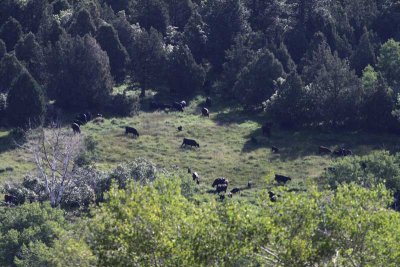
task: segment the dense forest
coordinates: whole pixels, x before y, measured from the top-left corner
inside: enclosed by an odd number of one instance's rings
[[[400,120],[400,1],[391,0],[7,0],[0,0],[0,191],[4,200],[0,202],[0,266],[352,266],[400,266]]]

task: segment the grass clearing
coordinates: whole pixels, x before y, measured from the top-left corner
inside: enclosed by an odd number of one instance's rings
[[[235,109],[227,109],[211,108],[211,118],[201,117],[199,104],[201,99],[194,100],[184,113],[173,112],[169,113],[161,112],[142,112],[137,116],[126,118],[106,118],[104,123],[100,125],[89,123],[81,128],[85,136],[90,136],[98,143],[95,150],[96,164],[100,170],[110,170],[120,163],[127,162],[139,157],[148,158],[161,167],[171,171],[177,171],[183,175],[188,175],[186,171],[188,167],[199,173],[203,184],[201,188],[204,192],[208,190],[212,181],[218,177],[226,177],[231,181],[230,188],[246,186],[248,181],[253,181],[257,190],[265,187],[267,183],[265,178],[272,173],[277,173],[290,176],[294,179],[289,186],[299,188],[305,188],[307,179],[318,179],[325,167],[329,166],[333,159],[329,156],[321,156],[317,154],[318,146],[322,145],[331,147],[344,146],[352,149],[354,154],[363,155],[375,150],[387,149],[393,151],[398,147],[399,141],[397,137],[393,135],[372,134],[356,132],[335,133],[312,131],[303,131],[295,132],[273,129],[271,140],[262,136],[260,128],[261,118]],[[0,172],[0,182],[20,179],[25,174],[33,169],[33,165],[27,161],[24,152],[8,145],[10,141],[7,131],[0,131],[0,168],[12,167],[14,171]],[[196,139],[200,144],[200,148],[180,148],[183,137]],[[125,136],[125,126],[133,126],[140,132],[140,137],[135,139],[130,136]],[[280,150],[280,154],[273,154],[270,150],[271,145],[277,146]],[[242,196],[251,197],[252,193],[245,191]],[[258,144],[252,142],[250,137],[256,137]],[[178,126],[183,126],[182,133],[177,130]]]

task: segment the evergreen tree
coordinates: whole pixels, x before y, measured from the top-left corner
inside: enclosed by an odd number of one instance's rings
[[[52,73],[51,85],[49,87],[54,89],[55,100],[57,105],[70,110],[81,110],[89,108],[101,109],[110,98],[110,94],[113,87],[113,80],[110,71],[110,65],[107,53],[103,51],[95,39],[88,35],[72,38],[68,35],[63,35],[54,50],[51,62],[50,69]]]
[[[282,42],[281,42],[278,47],[274,46],[272,46],[270,50],[281,63],[286,73],[290,73],[294,71],[296,71],[296,65],[292,59],[287,49],[286,45]]]
[[[51,5],[52,5],[54,14],[60,14],[61,11],[66,10],[70,8],[70,4],[69,4],[68,0],[55,0],[57,1],[53,1]]]
[[[152,27],[163,34],[165,34],[167,27],[169,24],[169,20],[168,7],[166,3],[162,0],[138,0],[136,6],[136,20],[140,26],[148,30]]]
[[[46,78],[45,69],[45,63],[44,54],[40,45],[36,40],[36,36],[31,32],[24,37],[20,39],[20,40],[15,47],[15,53],[17,58],[23,63],[30,73],[35,79],[37,81],[43,86],[45,83],[45,76]]]
[[[6,93],[10,90],[13,80],[20,75],[20,74],[24,68],[22,64],[17,59],[14,54],[6,54],[3,58],[0,63],[0,92],[2,93]]]
[[[74,35],[84,36],[86,34],[94,34],[96,30],[96,28],[91,15],[88,10],[84,9],[82,9],[77,13],[76,17],[69,30],[70,33]]]
[[[166,58],[166,53],[162,36],[158,31],[153,28],[151,28],[149,33],[145,30],[138,30],[135,36],[135,40],[129,49],[132,56],[131,60],[133,69],[133,73],[135,80],[139,82],[142,89],[141,96],[144,97],[146,90],[150,88],[157,89],[164,81]]]
[[[118,37],[118,35],[113,26],[108,24],[103,24],[98,30],[96,37],[97,42],[98,42],[103,50],[106,51],[110,60],[111,73],[115,80],[118,83],[123,81],[125,77],[126,73],[126,68],[129,62],[129,57],[127,52],[125,48],[121,43]]]
[[[353,123],[357,118],[360,106],[362,94],[361,85],[360,81],[353,71],[351,71],[348,62],[340,59],[336,53],[332,54],[328,44],[324,43],[314,53],[313,59],[308,66],[304,69],[305,76],[310,80],[309,85],[308,96],[312,105],[309,109],[314,122],[323,122],[328,125],[335,126],[343,125]]]
[[[366,28],[364,28],[364,32],[360,39],[359,43],[350,60],[352,68],[354,68],[357,74],[360,75],[366,66],[369,65],[375,66],[376,62],[376,57],[374,49],[374,47],[371,41],[370,34]]]
[[[382,45],[379,52],[378,63],[378,68],[390,86],[398,85],[400,81],[400,42],[396,42],[395,40],[391,39],[386,42],[386,43]]]
[[[169,10],[170,24],[174,26],[178,27],[178,30],[183,30],[185,26],[192,14],[194,6],[191,0],[165,0],[168,5]]]
[[[133,44],[135,36],[135,31],[134,29],[127,19],[127,18],[124,11],[120,11],[122,12],[118,12],[116,17],[112,22],[113,28],[117,31],[119,39],[121,43],[127,50],[130,57],[133,56],[129,53],[132,52],[127,48],[129,47]]]
[[[191,16],[184,29],[184,34],[183,32],[185,42],[189,47],[194,57],[199,64],[204,57],[207,47],[207,33],[206,26],[207,26],[203,20],[201,15],[195,9]]]
[[[300,76],[296,72],[292,72],[278,89],[268,102],[267,109],[268,113],[270,113],[274,120],[280,123],[283,127],[287,128],[291,128],[300,126],[306,122],[307,115],[305,111],[306,111],[306,92],[302,81]]]
[[[15,45],[22,35],[22,28],[19,22],[15,19],[11,17],[1,26],[0,31],[0,39],[1,39],[5,42],[7,49],[7,51],[11,51],[13,50]]]
[[[225,51],[231,47],[237,34],[243,34],[249,30],[249,26],[247,22],[248,13],[241,0],[216,0],[214,1],[207,1],[205,9],[205,21],[208,25],[209,29],[208,47],[207,56],[217,74],[222,71],[222,66],[225,60]]]
[[[234,86],[233,90],[236,97],[241,103],[248,107],[257,106],[271,97],[274,93],[274,81],[283,76],[284,76],[284,73],[282,65],[269,50],[265,50],[256,56],[254,60],[246,67],[242,69]]]
[[[180,44],[174,47],[172,51],[168,56],[168,70],[167,74],[168,84],[171,92],[180,94],[181,95],[190,95],[194,93],[196,89],[200,88],[204,82],[205,76],[205,72],[201,65],[198,65],[194,59],[189,48],[185,45]]]
[[[28,71],[24,70],[14,81],[10,89],[8,96],[8,104],[7,111],[9,124],[16,127],[29,127],[29,124],[36,126],[43,122],[45,111],[45,99],[43,91],[39,85],[29,73]]]

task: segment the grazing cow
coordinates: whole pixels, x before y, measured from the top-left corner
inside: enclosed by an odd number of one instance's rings
[[[89,112],[86,112],[85,114],[87,121],[88,122],[92,120],[92,116],[91,112],[87,111]]]
[[[222,192],[226,193],[228,186],[228,184],[218,184],[216,188],[216,193],[218,194]]]
[[[80,127],[77,123],[73,123],[71,126],[72,130],[73,130],[74,134],[80,134],[81,132]]]
[[[277,198],[276,194],[274,192],[270,191],[267,193],[269,194],[269,198],[271,202],[276,202]]]
[[[255,145],[259,144],[258,143],[258,140],[254,137],[251,137],[251,142]]]
[[[271,131],[273,124],[274,123],[268,122],[266,123],[262,126],[262,134],[268,137],[272,136],[271,135]]]
[[[215,179],[212,185],[212,187],[213,187],[217,186],[221,184],[225,184],[228,185],[229,183],[229,182],[226,178],[222,177]]]
[[[319,147],[319,154],[331,154],[332,152],[328,147],[320,146]]]
[[[193,180],[193,181],[197,181],[199,178],[199,176],[197,172],[193,172],[192,176]]]
[[[241,192],[240,188],[236,187],[234,188],[229,192],[232,194],[240,193]]]
[[[209,117],[209,110],[207,108],[203,107],[201,111],[202,112],[202,116],[207,117]]]
[[[181,127],[180,125],[178,128],[178,131],[182,131],[183,129],[182,125]]]
[[[192,139],[184,138],[181,147],[185,146],[186,148],[186,146],[197,147],[199,148],[200,147],[199,143],[198,143],[194,140]]]
[[[138,132],[135,128],[127,126],[126,128],[125,126],[125,135],[128,135],[130,132],[133,136],[134,137],[139,137],[139,133]]]
[[[210,97],[207,97],[205,103],[205,104],[207,107],[211,107],[212,103],[212,101]]]
[[[273,146],[271,146],[271,152],[274,153],[279,153],[279,149],[277,147]]]
[[[181,103],[175,102],[172,104],[172,107],[176,110],[180,112],[183,112],[184,110],[183,105],[182,107]]]
[[[180,104],[183,108],[187,107],[187,105],[186,101],[182,100],[180,103]]]
[[[79,125],[80,126],[84,125],[83,124],[83,122],[79,120],[76,120],[76,119],[72,122]]]
[[[276,182],[278,182],[280,184],[286,184],[287,182],[292,180],[291,178],[283,175],[280,175],[276,174],[275,177]]]
[[[253,187],[253,185],[254,185],[252,181],[248,181],[247,188],[249,188],[249,189]]]

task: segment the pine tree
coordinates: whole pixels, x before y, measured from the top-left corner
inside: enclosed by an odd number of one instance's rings
[[[259,106],[273,95],[275,90],[274,81],[283,76],[284,76],[284,73],[282,65],[269,50],[265,50],[256,56],[252,62],[239,73],[238,78],[234,86],[233,90],[236,97],[244,105],[249,107],[254,106]]]
[[[125,48],[121,43],[118,37],[118,35],[113,26],[108,24],[103,24],[98,30],[96,37],[97,42],[98,42],[103,50],[106,51],[110,60],[111,73],[115,80],[118,83],[123,81],[125,77],[126,73],[126,68],[129,62],[129,57],[127,52]]]
[[[207,42],[207,38],[206,25],[201,16],[195,9],[192,14],[184,29],[183,33],[185,42],[189,47],[194,57],[199,64],[205,55]]]
[[[7,49],[7,51],[11,51],[13,50],[15,45],[21,37],[23,32],[22,33],[22,28],[19,22],[15,19],[11,17],[1,26],[0,31],[0,39],[1,39],[5,42]]]
[[[168,84],[171,92],[180,94],[181,95],[192,95],[197,89],[201,87],[204,81],[205,77],[205,72],[201,65],[197,64],[194,59],[191,53],[189,48],[185,45],[180,44],[174,47],[172,51],[168,56],[168,70],[167,74],[168,78]]]
[[[43,86],[45,82],[45,65],[44,54],[40,45],[36,40],[36,36],[31,32],[24,37],[20,39],[20,40],[15,47],[15,53],[17,58],[22,62],[33,77],[38,82]]]
[[[20,75],[20,74],[24,68],[22,64],[18,61],[14,54],[6,54],[3,58],[0,63],[0,91],[1,93],[5,93],[9,91],[11,87],[13,80]]]
[[[168,7],[164,1],[160,0],[138,0],[136,7],[137,10],[136,19],[140,26],[148,30],[153,27],[164,35],[169,24],[169,20]]]
[[[375,66],[376,62],[376,57],[374,49],[374,47],[371,41],[370,34],[366,28],[364,28],[364,32],[360,39],[359,43],[350,60],[352,68],[354,68],[357,74],[360,75],[366,66],[369,65]]]
[[[96,28],[93,22],[91,15],[88,10],[84,9],[81,9],[77,14],[77,15],[69,30],[69,32],[73,34],[74,35],[78,35],[82,37],[86,34],[94,34],[96,30]]]
[[[45,99],[43,91],[39,85],[29,73],[28,71],[24,70],[14,81],[9,92],[7,102],[8,100],[7,111],[9,124],[16,127],[22,127],[37,126],[43,122],[45,111]]]
[[[194,6],[191,0],[165,0],[168,5],[169,10],[170,24],[174,26],[178,27],[178,30],[182,31],[192,14]]]

